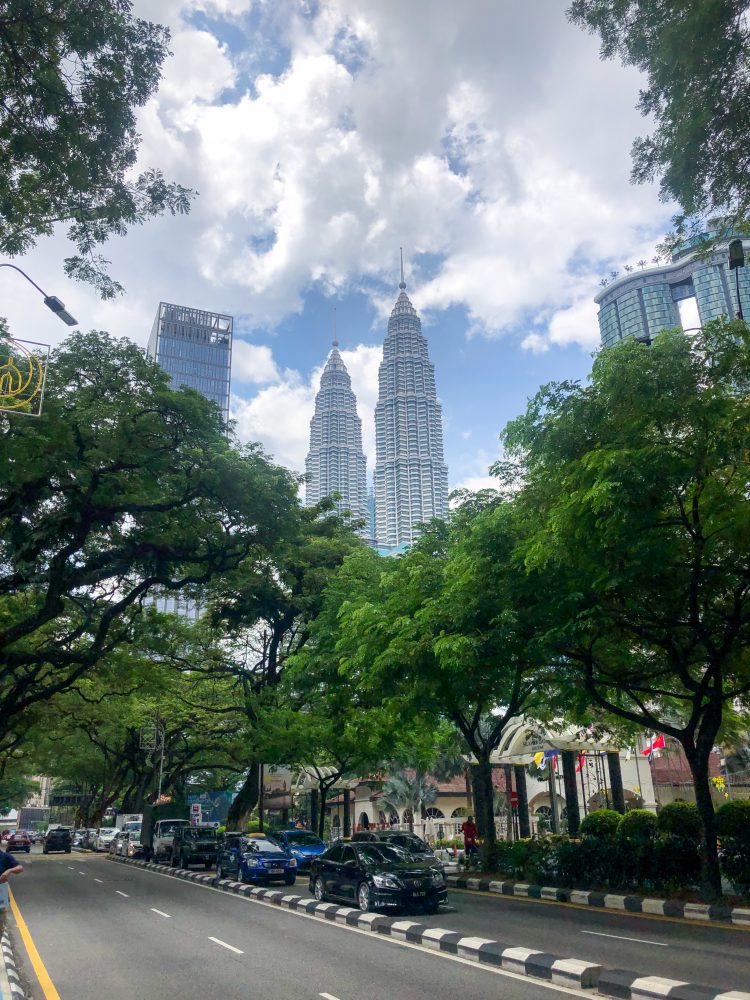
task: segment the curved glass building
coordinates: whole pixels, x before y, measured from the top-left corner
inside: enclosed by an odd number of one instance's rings
[[[664,329],[680,325],[679,301],[695,298],[701,325],[720,316],[735,317],[738,309],[735,273],[729,270],[727,245],[718,246],[709,256],[695,252],[695,241],[689,241],[673,255],[670,263],[625,274],[606,286],[594,299],[600,308],[598,316],[602,346],[608,347],[627,337],[649,341]],[[743,315],[750,318],[750,266],[738,268],[740,299]],[[750,239],[743,242],[746,255],[750,253]]]

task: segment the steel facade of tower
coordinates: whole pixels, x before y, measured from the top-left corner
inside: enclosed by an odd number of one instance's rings
[[[334,339],[333,346],[322,374],[320,386],[315,402],[315,411],[310,423],[310,446],[306,461],[306,504],[311,505],[333,493],[341,494],[335,509],[340,513],[348,510],[355,518],[367,520],[366,461],[362,445],[361,421],[357,412],[357,399],[351,387],[351,379],[338,350],[338,342]],[[360,533],[370,535],[366,523]]]
[[[448,482],[447,467],[444,462],[441,408],[437,400],[434,367],[429,358],[427,341],[422,332],[420,318],[406,294],[402,271],[400,293],[390,316],[379,373],[379,396],[375,411],[376,435],[376,462],[374,476],[376,541],[379,548],[390,551],[411,545],[418,536],[417,525],[435,517],[446,518],[448,511]]]
[[[233,317],[188,307],[161,302],[152,328],[147,351],[171,377],[172,383],[176,388],[183,385],[193,388],[218,404],[224,418],[228,419],[229,409],[233,327]]]

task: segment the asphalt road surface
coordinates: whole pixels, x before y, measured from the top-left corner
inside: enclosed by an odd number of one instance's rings
[[[23,860],[27,871],[12,882],[14,897],[41,959],[61,1000],[190,1000],[214,996],[226,1000],[362,1000],[415,1000],[469,997],[475,1000],[557,1000],[577,993],[490,970],[413,947],[133,867],[114,864],[102,856],[75,854],[42,856],[35,853]],[[16,956],[34,1000],[54,996],[39,981],[16,928],[13,933]]]

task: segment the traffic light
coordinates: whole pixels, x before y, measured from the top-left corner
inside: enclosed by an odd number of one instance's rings
[[[736,239],[731,242],[728,247],[729,253],[729,267],[731,270],[744,266],[745,262],[744,256],[743,241],[740,239]]]

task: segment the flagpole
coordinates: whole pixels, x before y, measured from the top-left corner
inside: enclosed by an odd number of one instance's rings
[[[586,756],[585,751],[579,756],[580,770],[581,787],[583,799],[584,816],[588,815],[588,810],[586,798],[584,778],[584,772],[586,768]]]
[[[645,798],[643,794],[643,789],[640,776],[639,763],[639,758],[641,754],[640,734],[636,734],[636,752],[635,756],[637,781],[638,781],[639,795],[642,805],[645,805]]]

